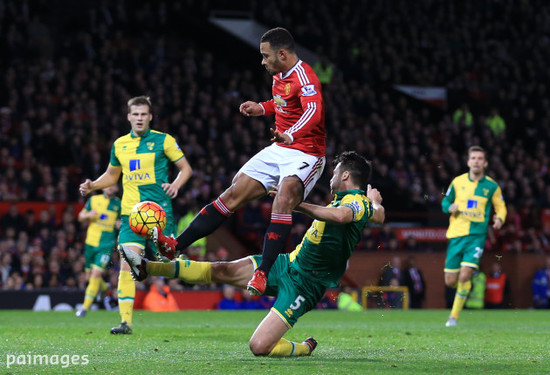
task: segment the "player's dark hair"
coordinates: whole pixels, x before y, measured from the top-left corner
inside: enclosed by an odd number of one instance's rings
[[[342,171],[349,171],[351,178],[352,182],[357,185],[362,189],[365,189],[368,181],[370,177],[372,170],[372,162],[366,159],[366,158],[354,151],[345,151],[340,154],[334,159],[334,167],[336,167],[340,162],[341,164]]]
[[[483,152],[485,160],[486,158],[487,160],[487,154],[486,150],[479,146],[475,145],[473,146],[472,146],[468,149],[468,153],[467,155],[469,159],[471,153],[474,152]]]
[[[129,113],[131,112],[131,108],[132,106],[136,106],[147,105],[149,109],[149,113],[152,113],[152,105],[150,99],[150,97],[144,96],[140,96],[132,98],[127,102],[128,112]]]
[[[295,43],[294,39],[288,30],[279,27],[268,30],[261,38],[261,43],[269,43],[272,50],[277,50],[284,49],[291,53],[295,53]]]

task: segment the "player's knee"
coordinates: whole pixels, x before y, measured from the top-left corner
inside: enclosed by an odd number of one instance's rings
[[[458,285],[457,281],[452,282],[446,281],[446,286],[451,287],[449,288],[454,288],[456,289],[457,287],[457,283]]]
[[[446,280],[445,282],[446,286],[453,288],[456,288],[458,283],[458,281],[456,280]]]
[[[283,211],[287,210],[292,210],[301,202],[303,194],[303,190],[300,184],[286,184],[285,189],[278,192],[275,198],[274,206]]]
[[[130,271],[130,267],[127,262],[123,260],[121,256],[121,262],[120,269],[123,271]]]
[[[252,353],[256,356],[266,356],[270,353],[271,349],[271,347],[264,342],[264,340],[253,338],[251,338],[249,342],[249,346]]]
[[[445,277],[445,282],[446,286],[453,288],[456,288],[457,286],[458,281],[458,277],[452,276],[447,276],[449,277]]]

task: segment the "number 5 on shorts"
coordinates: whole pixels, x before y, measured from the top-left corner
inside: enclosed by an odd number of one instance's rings
[[[294,303],[289,306],[292,310],[296,310],[300,308],[301,304],[301,303],[305,301],[305,299],[303,296],[299,295],[294,302]]]

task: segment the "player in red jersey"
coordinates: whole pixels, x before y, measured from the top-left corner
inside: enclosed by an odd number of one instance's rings
[[[184,249],[196,240],[211,233],[223,223],[227,217],[244,204],[266,195],[272,187],[277,187],[278,192],[275,197],[272,208],[271,221],[264,238],[263,259],[246,288],[253,294],[264,294],[267,276],[274,261],[284,248],[289,235],[292,223],[292,211],[309,193],[321,175],[325,165],[325,146],[324,105],[320,82],[312,68],[297,57],[293,36],[284,28],[275,28],[266,32],[261,38],[260,49],[262,57],[262,64],[273,77],[272,100],[260,103],[248,101],[241,104],[240,111],[245,116],[275,115],[276,130],[271,129],[273,144],[260,151],[243,166],[232,181],[232,185],[213,202],[203,208],[177,240],[163,235],[158,231],[154,232],[153,239],[158,246],[161,253],[170,258],[176,253]]]

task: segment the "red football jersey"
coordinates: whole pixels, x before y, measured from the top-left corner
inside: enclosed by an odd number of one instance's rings
[[[325,111],[321,84],[316,74],[308,64],[300,60],[285,75],[281,73],[274,75],[272,89],[273,99],[269,101],[260,103],[264,109],[264,115],[275,114],[276,131],[288,134],[292,140],[292,144],[276,143],[282,147],[297,149],[314,156],[325,156]]]

